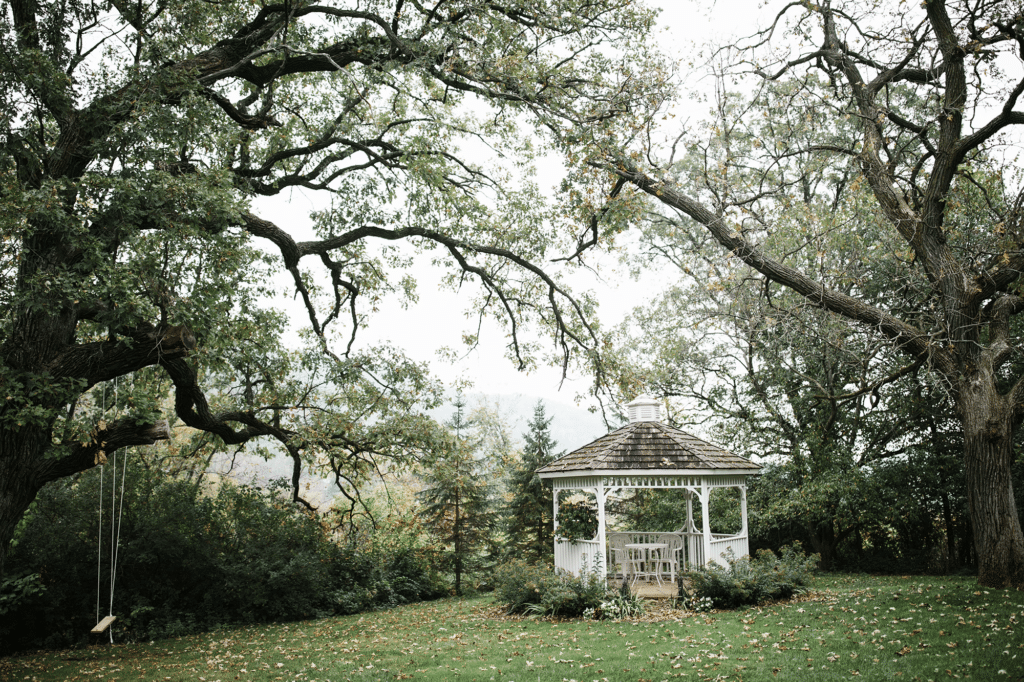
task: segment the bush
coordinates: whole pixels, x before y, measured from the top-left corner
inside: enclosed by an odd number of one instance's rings
[[[526,612],[528,606],[540,602],[540,595],[548,591],[549,583],[553,581],[555,576],[553,567],[548,564],[532,564],[520,559],[514,559],[498,566],[493,576],[495,600],[506,608],[507,614]]]
[[[412,539],[396,541],[369,532],[335,544],[321,517],[304,512],[272,490],[225,484],[209,496],[191,483],[161,480],[157,474],[130,468],[125,486],[113,612],[118,618],[114,635],[117,641],[144,640],[194,633],[225,624],[281,621],[357,612],[446,595],[448,587],[431,567],[427,551]],[[27,648],[55,648],[85,643],[96,618],[97,504],[98,476],[90,474],[45,486],[8,557],[8,578],[0,583],[0,655]],[[102,617],[109,609],[109,516],[103,531]]]
[[[589,609],[595,609],[608,599],[608,592],[603,578],[598,571],[583,570],[580,576],[575,576],[563,570],[540,564],[529,564],[522,560],[513,560],[499,567],[494,574],[495,599],[505,607],[507,613],[525,613],[569,617],[580,617]]]
[[[759,550],[755,559],[744,558],[734,559],[730,557],[728,569],[715,564],[694,569],[680,576],[680,594],[691,609],[698,603],[703,610],[710,609],[707,599],[717,608],[732,608],[749,604],[757,604],[772,600],[785,599],[807,591],[807,586],[819,560],[817,555],[804,555],[798,543],[783,548],[779,557],[769,550]],[[683,581],[689,581],[692,590],[688,593],[683,587]]]

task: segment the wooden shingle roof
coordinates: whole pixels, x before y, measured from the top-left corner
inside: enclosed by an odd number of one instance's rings
[[[622,471],[660,473],[721,472],[758,474],[762,468],[749,460],[729,452],[674,427],[655,421],[634,421],[562,457],[537,470],[542,477],[565,475],[570,473],[581,474]]]

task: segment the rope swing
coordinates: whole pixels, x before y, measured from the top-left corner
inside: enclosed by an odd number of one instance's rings
[[[117,619],[113,614],[113,608],[120,534],[127,463],[127,450],[122,458],[120,500],[117,496],[117,450],[112,455],[112,466],[110,532],[109,608],[107,617],[100,618],[101,589],[102,585],[102,564],[103,546],[102,542],[104,483],[104,465],[100,465],[100,480],[97,567],[97,585],[96,618],[97,623],[91,631],[92,634],[101,634],[105,631],[109,632],[110,641],[113,645],[112,623]],[[116,411],[117,401],[117,382],[115,378],[114,383],[114,405]],[[103,392],[103,412],[105,412],[105,386]]]

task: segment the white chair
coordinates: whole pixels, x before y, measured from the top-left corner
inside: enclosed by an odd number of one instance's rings
[[[675,583],[676,576],[680,568],[680,554],[683,548],[683,540],[681,536],[675,533],[663,533],[658,536],[656,541],[667,546],[661,550],[657,568],[659,573],[666,569],[670,576],[671,583]]]
[[[659,586],[662,584],[659,568],[661,560],[660,555],[660,549],[648,546],[651,543],[638,543],[647,546],[627,548],[629,554],[630,566],[634,584],[642,578],[647,582],[652,578],[656,580]]]
[[[629,540],[628,535],[624,533],[608,533],[607,539],[612,559],[611,560],[613,569],[616,564],[622,565],[622,576],[625,580],[629,577],[630,565],[629,557],[625,545]]]

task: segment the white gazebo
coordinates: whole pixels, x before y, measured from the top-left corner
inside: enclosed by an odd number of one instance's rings
[[[555,566],[578,574],[586,567],[600,566],[606,576],[609,567],[605,508],[609,495],[622,489],[653,488],[677,489],[683,492],[687,511],[687,522],[683,529],[662,533],[681,536],[684,556],[679,559],[680,565],[705,565],[713,561],[725,566],[725,557],[730,552],[738,558],[749,553],[746,495],[746,477],[761,472],[758,465],[660,421],[660,401],[642,396],[628,405],[630,423],[538,469],[539,477],[552,480],[554,492],[554,515],[557,520],[560,491],[592,491],[596,497],[599,526],[596,537],[588,541],[569,542],[559,537],[555,523]],[[710,492],[717,488],[738,488],[742,523],[739,533],[732,535],[712,533],[709,515]],[[696,528],[693,518],[694,498],[701,506],[702,529]],[[633,539],[645,534],[628,532]]]

